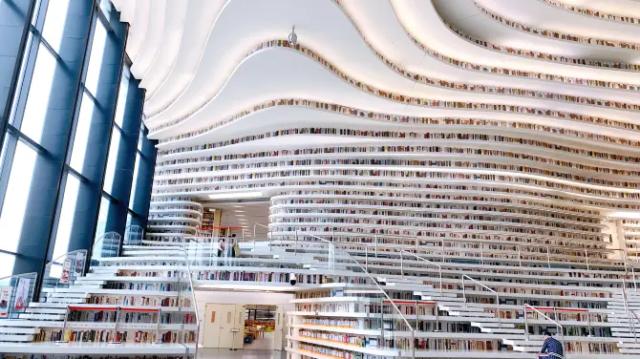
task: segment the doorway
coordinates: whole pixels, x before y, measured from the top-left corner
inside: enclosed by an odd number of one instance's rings
[[[203,342],[203,346],[209,348],[233,348],[234,338],[238,333],[237,324],[236,305],[230,304],[207,304],[205,307],[205,320]]]
[[[278,310],[276,305],[256,305],[252,304],[243,306],[244,331],[243,342],[243,349],[258,350],[271,350],[275,349]]]
[[[225,304],[207,303],[205,307],[205,317],[202,343],[204,348],[262,350],[282,350],[285,327],[284,308],[278,305],[250,304]]]

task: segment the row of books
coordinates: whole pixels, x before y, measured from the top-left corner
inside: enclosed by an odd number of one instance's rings
[[[233,271],[221,270],[217,271],[197,271],[195,274],[197,280],[220,280],[243,281],[277,283],[289,283],[289,273],[264,272],[242,271]],[[302,284],[323,284],[323,276],[318,274],[301,274],[297,276],[297,281]]]
[[[536,156],[497,150],[475,150],[473,155],[459,158],[449,158],[458,155],[444,156],[430,152],[421,152],[423,157],[435,157],[431,159],[379,159],[355,160],[351,158],[305,158],[293,161],[271,160],[266,158],[259,162],[249,163],[238,163],[234,165],[209,163],[199,168],[175,168],[160,171],[155,179],[160,181],[175,178],[179,175],[189,174],[190,183],[196,182],[200,178],[209,176],[213,173],[223,175],[227,173],[255,172],[259,170],[263,172],[268,169],[279,170],[286,168],[300,168],[322,166],[349,166],[387,168],[401,167],[405,168],[409,166],[416,168],[424,167],[441,168],[456,167],[474,169],[489,169],[542,175],[550,177],[563,178],[586,183],[606,185],[610,186],[618,184],[632,182],[639,172],[632,170],[621,169],[611,166],[597,166],[557,160],[551,157]],[[173,214],[157,214],[149,218],[155,220],[172,219],[177,217]],[[200,219],[200,217],[186,212],[181,217],[195,219]],[[494,162],[496,158],[505,158],[510,159],[511,163]],[[593,177],[587,177],[574,171],[592,172]],[[384,175],[383,171],[371,170],[370,175]],[[374,152],[370,147],[369,153]],[[548,170],[553,166],[555,170]]]
[[[177,306],[187,307],[191,305],[190,299],[185,297],[180,298],[172,297],[166,297],[164,298],[156,296],[140,296],[124,295],[120,296],[114,295],[93,295],[88,299],[87,303],[94,304],[104,304],[130,306],[140,306],[179,307]]]
[[[290,99],[279,99],[264,102],[256,105],[250,110],[245,110],[200,129],[164,140],[161,144],[176,144],[184,139],[203,134],[215,128],[248,114],[253,111],[258,111],[277,106],[301,106],[330,111],[358,117],[363,117],[384,122],[413,123],[423,125],[472,126],[498,128],[503,127],[575,137],[624,145],[630,145],[634,146],[637,142],[620,137],[614,137],[580,130],[556,127],[543,124],[536,124],[523,122],[516,123],[484,119],[451,117],[442,118],[403,116],[392,115],[372,112],[345,106],[320,102],[312,100]],[[201,151],[270,137],[302,134],[298,131],[309,131],[303,134],[330,134],[356,134],[351,132],[339,132],[335,128],[318,128],[319,131],[298,128],[281,130],[259,134],[253,134],[231,139],[225,139],[218,142],[180,147],[172,146],[168,149],[160,149],[159,153],[161,164],[165,156],[180,153]],[[545,142],[528,139],[520,139],[510,136],[476,133],[470,133],[467,139],[484,140],[491,138],[495,140],[526,142],[532,146],[543,145],[555,150],[563,148],[551,141]],[[456,140],[456,135],[444,131],[440,133],[435,130],[423,131],[430,134],[428,140],[446,139]],[[603,125],[609,125],[630,126],[626,123],[598,118],[597,123]],[[347,129],[339,131],[352,131]],[[163,125],[169,126],[170,122]]]

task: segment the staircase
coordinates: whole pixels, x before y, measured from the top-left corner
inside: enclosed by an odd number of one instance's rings
[[[104,280],[96,279],[97,273],[87,273],[86,277],[79,277],[75,282],[64,288],[60,287],[48,287],[42,288],[40,302],[30,302],[23,313],[19,313],[17,319],[6,319],[0,320],[0,327],[2,327],[2,334],[0,334],[0,343],[27,343],[36,341],[36,336],[41,333],[42,328],[62,328],[65,320],[68,305],[84,304],[90,296],[90,291],[101,288],[106,283]],[[102,274],[116,275],[116,268],[101,269]]]
[[[628,291],[626,292],[620,291],[613,294],[608,306],[611,311],[607,317],[609,322],[613,325],[611,329],[613,336],[619,338],[618,346],[621,353],[628,354],[633,354],[640,355],[640,321],[637,316],[633,315],[632,311],[638,313],[640,310],[640,294],[635,292]],[[625,304],[625,294],[628,299]]]
[[[472,303],[467,303],[464,298],[457,296],[459,294],[434,289],[427,291],[413,292],[423,300],[433,301],[437,303],[438,309],[445,312],[450,316],[467,319],[471,326],[479,329],[481,333],[488,333],[500,335],[502,344],[512,347],[515,352],[537,353],[541,345],[535,341],[531,341],[527,340],[523,329],[516,328],[515,323],[505,323],[501,319],[496,317],[495,313],[486,311],[485,306]]]
[[[110,354],[109,346],[105,346],[106,342],[94,341],[73,341],[63,344],[52,343],[51,340],[63,339],[58,333],[65,327],[70,331],[89,331],[93,329],[126,331],[132,333],[139,330],[162,334],[162,343],[156,335],[156,342],[138,342],[134,338],[119,346],[132,354],[150,354],[173,357],[177,354],[187,354],[193,357],[194,348],[185,341],[164,342],[164,333],[175,332],[178,338],[186,337],[187,333],[197,331],[197,325],[181,322],[182,318],[194,310],[192,301],[192,307],[158,307],[154,304],[147,306],[137,303],[129,303],[126,297],[136,295],[140,298],[151,297],[165,298],[173,290],[161,291],[150,289],[126,289],[129,282],[156,283],[164,283],[161,277],[138,277],[130,281],[120,273],[121,266],[117,264],[119,251],[112,256],[104,256],[105,251],[97,251],[93,250],[96,256],[92,261],[89,272],[82,276],[86,256],[78,263],[72,262],[72,273],[76,264],[83,269],[69,275],[69,281],[60,279],[61,268],[68,265],[68,260],[54,260],[52,266],[47,265],[39,302],[30,302],[23,312],[13,314],[12,318],[0,319],[0,353],[19,353],[45,354],[54,349],[54,353],[79,354]],[[93,313],[99,313],[105,307],[116,308],[122,313],[145,313],[154,312],[158,324],[146,322],[137,323],[135,319],[131,319],[118,325],[113,322],[87,322],[85,317],[79,321],[66,321],[69,306],[73,306],[73,311],[89,311],[88,318],[92,318]],[[184,254],[176,257],[176,253],[167,254],[173,261],[169,270],[185,272]],[[145,268],[146,259],[150,257],[150,253],[134,253],[128,253],[139,259],[140,266]],[[112,304],[93,304],[95,299],[103,295],[120,300],[107,302]],[[185,278],[166,278],[166,283],[175,283],[180,286],[187,285]],[[160,315],[176,316],[178,322],[160,322]],[[179,303],[187,299],[188,293],[183,291],[183,298],[177,297]],[[51,275],[53,266],[56,266],[57,275]],[[123,288],[117,285],[124,283]],[[109,251],[113,250],[109,244]]]

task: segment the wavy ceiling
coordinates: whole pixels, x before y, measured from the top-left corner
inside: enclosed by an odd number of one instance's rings
[[[291,194],[336,192],[335,185],[359,193],[376,188],[380,193],[415,194],[430,204],[429,191],[444,191],[452,195],[486,194],[469,201],[478,203],[508,196],[531,204],[512,205],[525,213],[535,212],[548,220],[531,224],[549,229],[543,236],[555,236],[555,228],[570,225],[577,232],[590,229],[536,212],[541,208],[567,211],[587,219],[612,210],[636,211],[640,210],[640,95],[640,7],[633,1],[618,2],[563,0],[340,0],[220,1],[112,0],[131,25],[127,51],[134,62],[131,70],[146,90],[145,121],[159,148],[154,197],[157,201],[175,197],[203,202],[212,194],[256,191],[273,201],[272,227],[286,232],[293,227],[321,231],[322,225],[293,220],[296,203]],[[433,227],[433,218],[398,221],[400,228]],[[318,206],[319,213],[344,209],[338,200]],[[295,45],[286,40],[294,25],[298,40]],[[513,231],[503,223],[502,235]],[[362,231],[369,231],[373,223],[365,224]]]

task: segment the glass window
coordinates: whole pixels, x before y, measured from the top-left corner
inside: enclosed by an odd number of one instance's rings
[[[114,181],[119,149],[120,149],[121,135],[119,128],[114,127],[112,132],[109,151],[107,164],[104,179],[104,184],[103,188],[107,193],[111,194],[113,190]]]
[[[60,53],[60,49],[64,33],[67,18],[69,10],[70,0],[56,0],[52,1],[49,1],[44,25],[42,33],[43,37],[56,52]]]
[[[109,17],[111,9],[111,4],[110,0],[100,0],[100,8],[103,13],[108,20],[109,18]]]
[[[97,19],[92,43],[89,64],[86,76],[85,83],[86,88],[93,94],[96,95],[103,63],[104,53],[107,37],[107,32],[101,21]]]
[[[56,58],[40,43],[33,75],[30,85],[29,92],[21,126],[21,131],[33,140],[39,143],[41,140],[52,90],[54,77],[58,66]]]
[[[0,278],[3,277],[11,276],[13,271],[15,260],[15,255],[0,252]]]
[[[142,151],[143,147],[145,134],[144,135],[145,129],[143,124],[140,129],[137,145],[137,147],[138,151]],[[144,119],[143,120],[144,122]]]
[[[74,138],[70,166],[80,173],[83,173],[84,165],[91,127],[92,120],[95,108],[95,104],[92,98],[88,95],[85,92],[82,97],[80,112],[78,118]]]
[[[7,141],[9,141],[10,140],[9,135],[5,135],[5,137],[2,145],[2,149],[0,155],[0,175],[2,172],[2,170],[7,153]]]
[[[0,219],[0,233],[2,233],[2,240],[0,240],[0,249],[12,252],[16,251],[22,230],[35,166],[37,155],[36,151],[22,142],[18,141],[16,148],[11,171],[1,214]]]
[[[64,197],[59,217],[54,249],[53,258],[56,258],[68,252],[69,241],[71,237],[76,207],[80,185],[80,180],[72,174],[68,174],[64,192]]]
[[[97,223],[95,236],[96,238],[106,232],[106,227],[108,219],[108,214],[110,207],[110,201],[107,197],[102,197],[100,204],[98,219]]]
[[[132,209],[134,208],[134,203],[137,190],[138,186],[137,181],[138,183],[138,178],[140,162],[142,161],[142,156],[138,153],[136,153],[136,156],[134,168],[134,173],[133,173],[131,189],[129,203],[129,208]]]
[[[123,127],[124,117],[126,107],[128,91],[129,87],[129,73],[126,67],[123,71],[120,83],[117,104],[114,122],[121,128]]]

